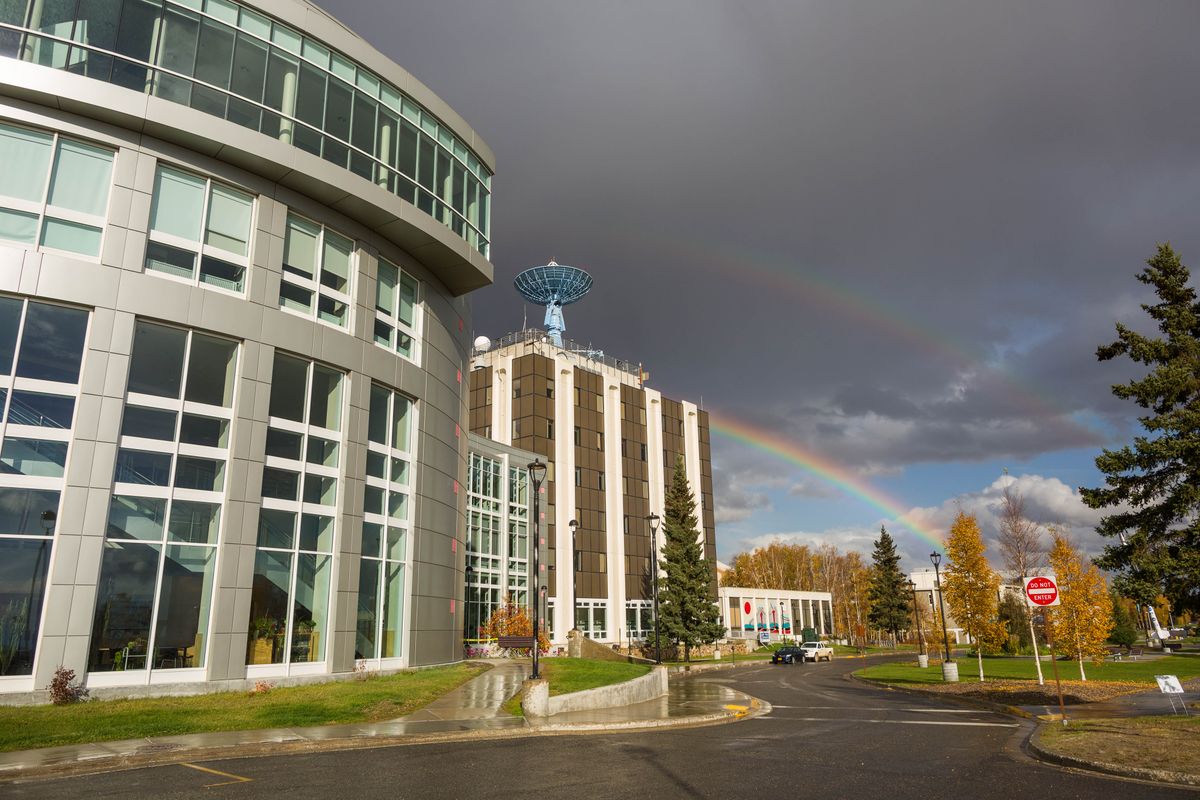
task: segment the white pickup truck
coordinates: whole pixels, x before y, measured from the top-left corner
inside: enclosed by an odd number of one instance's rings
[[[817,661],[822,660],[831,661],[833,656],[833,651],[832,647],[825,643],[819,642],[805,642],[800,645],[805,661]]]

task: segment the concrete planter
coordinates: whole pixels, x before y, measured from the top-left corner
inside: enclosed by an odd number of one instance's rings
[[[929,663],[929,658],[927,654],[918,654],[918,663],[919,667],[923,669],[928,667]]]
[[[646,675],[622,683],[551,697],[547,680],[542,679],[526,681],[522,693],[522,708],[527,718],[544,717],[564,712],[600,709],[635,704],[665,696],[668,690],[667,667],[656,666]]]
[[[943,662],[942,668],[943,678],[945,682],[959,682],[958,666],[956,662]]]

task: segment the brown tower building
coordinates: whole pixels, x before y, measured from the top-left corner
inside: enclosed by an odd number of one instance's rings
[[[716,551],[708,414],[691,402],[673,400],[642,384],[640,365],[611,358],[566,341],[558,347],[541,330],[524,330],[475,351],[470,379],[470,432],[538,454],[548,462],[542,532],[550,551],[539,581],[546,589],[546,615],[554,641],[564,641],[567,631],[576,626],[594,639],[609,641],[644,637],[652,630],[650,580],[652,560],[650,530],[646,517],[653,513],[662,516],[665,493],[677,458],[682,457],[696,502],[704,556],[715,563]]]

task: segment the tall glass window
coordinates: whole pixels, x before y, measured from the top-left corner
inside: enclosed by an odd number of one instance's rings
[[[88,312],[0,295],[0,677],[32,674],[49,568],[55,519],[58,512],[78,394],[78,383],[88,323]]]
[[[468,464],[467,564],[470,568],[466,592],[465,636],[470,639],[479,637],[483,626],[497,608],[507,601],[527,607],[531,601],[529,586],[529,494],[528,471],[520,467],[507,466],[503,460],[471,452]]]
[[[114,151],[46,132],[0,124],[0,202],[0,239],[51,250],[96,257],[100,254],[102,234],[110,193]]]
[[[138,320],[135,331],[98,592],[89,663],[89,671],[199,668],[205,665],[218,540],[225,497],[238,348],[236,342],[186,330]]]
[[[329,617],[329,593],[336,524],[342,445],[343,374],[320,364],[276,352],[273,367],[255,567],[250,610],[247,664],[275,664],[325,661],[325,649],[331,629]]]
[[[298,31],[228,0],[69,0],[7,0],[0,4],[0,30],[0,54],[106,81],[200,110],[284,141],[349,170],[413,204],[447,226],[486,257],[488,253],[491,174],[461,140],[429,112],[373,73]]]
[[[353,272],[354,244],[352,240],[293,214],[288,214],[285,234],[283,270],[279,301],[280,307],[304,314],[343,328],[348,326],[351,301],[351,279]]]
[[[527,605],[529,601],[529,532],[528,528],[529,508],[528,485],[528,468],[510,467],[508,471],[508,539],[505,553],[506,557],[507,588],[510,598],[519,605]]]
[[[356,645],[356,658],[392,658],[402,656],[402,636],[406,568],[411,527],[414,442],[413,403],[406,397],[374,383],[371,388],[365,475],[363,536]]]
[[[387,261],[380,258],[376,290],[374,333],[375,342],[411,360],[418,361],[417,346],[420,327],[419,284],[415,279]]]
[[[467,564],[470,568],[466,596],[465,635],[469,638],[481,637],[481,629],[502,601],[503,577],[503,544],[501,536],[503,483],[501,478],[503,466],[499,460],[471,452],[468,467]]]
[[[249,241],[252,228],[253,198],[247,194],[202,177],[159,164],[156,172],[145,263],[146,269],[239,293],[243,291],[249,255]]]

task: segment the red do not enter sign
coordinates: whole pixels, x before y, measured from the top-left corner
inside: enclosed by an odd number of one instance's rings
[[[1029,605],[1039,607],[1055,606],[1060,604],[1058,587],[1054,579],[1046,576],[1037,576],[1024,579],[1024,590]]]

